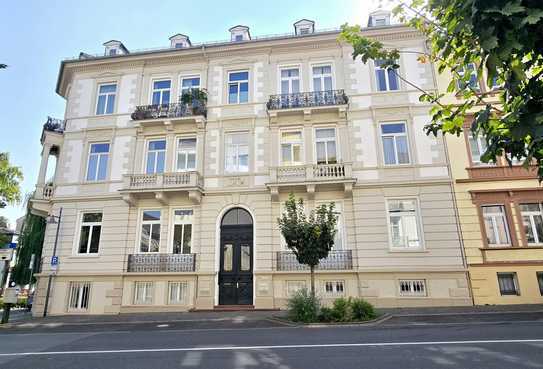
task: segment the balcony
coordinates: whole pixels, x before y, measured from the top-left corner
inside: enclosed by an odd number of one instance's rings
[[[159,173],[151,174],[135,174],[125,175],[123,187],[120,191],[123,195],[123,199],[133,206],[138,198],[149,198],[149,195],[160,201],[164,205],[169,205],[169,195],[180,192],[186,192],[191,200],[196,204],[200,204],[203,187],[203,180],[200,174],[195,171],[190,172]]]
[[[343,117],[345,116],[346,106],[348,103],[348,97],[343,90],[329,90],[325,91],[321,91],[297,93],[287,94],[271,95],[267,104],[268,112],[273,123],[279,114],[290,114],[299,112],[303,112],[305,120],[310,120],[312,112],[319,111],[337,111]]]
[[[128,255],[127,272],[131,273],[164,272],[194,272],[195,270],[196,254],[156,254],[132,254]]]
[[[142,125],[146,125],[156,123],[163,123],[167,125],[174,123],[172,122],[189,121],[193,121],[197,124],[203,124],[207,115],[207,109],[206,104],[198,101],[194,101],[191,104],[179,103],[148,105],[137,106],[135,111],[131,115],[132,120],[137,122]]]
[[[330,251],[328,257],[320,260],[320,262],[316,269],[319,270],[353,270],[352,254],[352,250],[339,250],[337,251]],[[303,265],[298,262],[294,253],[290,251],[279,251],[277,254],[277,271],[309,271],[309,267],[307,265]]]
[[[312,198],[317,186],[334,187],[342,187],[347,198],[352,194],[352,187],[356,180],[352,176],[352,163],[337,163],[335,164],[317,164],[293,166],[284,166],[271,168],[269,187],[272,193],[272,197],[278,197],[279,190],[283,187],[290,191],[292,187],[305,186],[309,197]]]

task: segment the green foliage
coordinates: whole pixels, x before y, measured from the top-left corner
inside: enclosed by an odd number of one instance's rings
[[[344,322],[365,321],[373,319],[377,317],[374,307],[368,302],[360,298],[339,298],[334,300],[332,308],[322,307],[320,310],[318,318],[320,322]]]
[[[320,310],[318,317],[319,322],[331,322],[335,321],[335,314],[333,309],[325,306],[322,306]]]
[[[417,53],[421,63],[434,62],[439,73],[450,71],[453,79],[446,90],[464,99],[459,103],[449,104],[442,101],[443,94],[424,91],[410,81],[401,79],[422,92],[421,101],[435,104],[431,110],[432,120],[425,128],[427,134],[449,133],[459,135],[467,118],[472,120],[472,132],[485,138],[488,149],[482,157],[483,162],[496,161],[497,157],[504,156],[510,163],[513,158],[523,161],[525,166],[537,162],[539,179],[543,180],[543,2],[538,0],[499,0],[491,1],[469,0],[412,0],[408,2],[399,1],[394,13],[403,22],[417,29],[428,37],[430,49],[428,53],[403,50],[386,50],[383,45],[360,34],[360,28],[344,25],[340,39],[353,45],[353,58],[359,57],[365,62],[370,59],[386,59],[385,68],[396,70],[390,60],[403,53]],[[486,88],[482,89],[469,83],[470,73],[463,73],[473,66],[479,82],[485,81]],[[490,91],[495,81],[500,85],[499,90]],[[499,96],[497,102],[493,95]]]
[[[203,89],[197,88],[192,88],[187,91],[181,94],[180,101],[185,104],[191,104],[195,101],[197,101],[205,105],[207,101],[207,90],[202,88]]]
[[[361,298],[355,298],[350,300],[350,305],[352,316],[353,321],[364,321],[373,319],[377,317],[377,314],[372,304],[366,301]]]
[[[5,247],[6,245],[10,240],[10,236],[5,235],[2,231],[3,230],[7,230],[8,228],[8,221],[6,217],[0,216],[0,248]]]
[[[38,216],[32,214],[28,211],[25,218],[18,241],[16,264],[13,269],[12,280],[20,285],[24,285],[28,283],[30,278],[30,272],[35,273],[38,269],[40,260],[41,260],[42,249],[45,232],[46,223],[44,219]],[[31,272],[28,268],[32,254],[35,254],[34,264],[34,268]],[[35,282],[35,278],[33,278],[33,282]]]
[[[9,162],[9,154],[6,152],[0,152],[0,208],[2,208],[9,204],[15,204],[21,201],[20,183],[23,179],[22,170],[18,167],[11,166]]]
[[[335,204],[323,205],[318,207],[307,216],[304,211],[303,199],[296,200],[295,196],[291,193],[288,200],[285,203],[285,211],[278,220],[278,224],[287,246],[295,255],[298,262],[309,266],[311,271],[311,291],[314,295],[314,268],[319,264],[319,260],[327,257],[334,244],[334,238],[336,231],[337,215],[334,211]]]
[[[332,308],[333,314],[332,314],[334,321],[339,322],[347,322],[352,320],[352,313],[350,303],[350,299],[342,298],[338,298],[333,302],[333,306]]]
[[[317,321],[318,314],[320,306],[320,300],[313,294],[304,288],[293,294],[287,301],[288,317],[291,321],[308,323]]]
[[[26,308],[27,306],[27,298],[25,297],[23,298],[18,298],[17,303],[11,307],[20,308]],[[2,297],[1,299],[0,297],[0,310],[2,310],[4,306]]]

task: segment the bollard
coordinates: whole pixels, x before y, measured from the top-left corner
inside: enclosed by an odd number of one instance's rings
[[[5,324],[8,323],[9,319],[10,311],[12,304],[10,303],[6,303],[5,305],[4,303],[4,308],[2,316],[1,324]]]

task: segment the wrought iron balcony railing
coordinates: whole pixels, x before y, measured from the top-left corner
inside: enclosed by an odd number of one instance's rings
[[[348,270],[353,269],[352,254],[352,250],[338,250],[336,251],[330,251],[328,257],[324,259],[321,259],[317,269],[322,270]],[[277,254],[277,270],[282,271],[304,271],[309,270],[309,266],[298,263],[298,262],[294,253],[290,251],[279,251]]]
[[[165,254],[153,253],[151,254],[132,254],[128,255],[128,259],[127,272],[191,272],[195,271],[196,254]]]
[[[66,122],[65,120],[49,117],[48,117],[46,122],[43,126],[43,130],[52,132],[63,133],[65,129]]]
[[[194,116],[207,116],[207,109],[205,104],[196,100],[191,103],[193,104],[178,103],[137,106],[135,110],[130,117],[134,120],[146,120],[164,118],[178,118]]]
[[[271,95],[267,104],[268,110],[288,109],[325,106],[346,105],[348,102],[348,98],[343,89],[338,90],[333,90],[309,92],[285,94]]]

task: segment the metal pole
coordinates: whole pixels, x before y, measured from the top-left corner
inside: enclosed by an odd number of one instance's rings
[[[45,301],[44,311],[43,313],[43,317],[46,317],[47,313],[50,294],[51,285],[52,283],[53,275],[50,270],[50,273],[48,279],[48,283]],[[55,239],[53,250],[52,257],[56,256],[57,244],[58,243],[59,231],[61,223],[62,211],[62,206],[59,211],[58,221]]]

